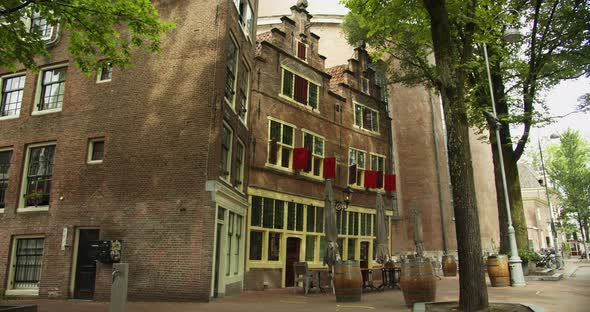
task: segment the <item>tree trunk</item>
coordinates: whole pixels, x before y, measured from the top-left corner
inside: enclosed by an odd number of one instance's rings
[[[460,262],[459,270],[460,282],[460,309],[464,311],[476,311],[488,308],[488,297],[484,274],[478,212],[476,202],[475,189],[469,143],[469,130],[464,95],[464,85],[466,74],[459,64],[470,57],[463,55],[460,62],[456,52],[452,49],[450,28],[445,1],[433,0],[423,0],[430,16],[433,47],[437,68],[440,74],[440,82],[439,89],[441,93],[447,128],[450,173],[453,189],[453,194],[458,251]],[[465,46],[469,45],[473,42],[467,42]]]

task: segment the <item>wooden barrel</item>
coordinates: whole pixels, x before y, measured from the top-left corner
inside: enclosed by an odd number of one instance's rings
[[[510,286],[510,278],[508,261],[508,257],[505,255],[498,255],[494,256],[489,256],[487,259],[487,269],[490,280],[493,287],[499,287]]]
[[[436,281],[430,259],[419,258],[415,259],[408,259],[401,265],[400,286],[403,292],[405,302],[408,307],[412,307],[415,302],[428,302],[435,301],[436,291]]]
[[[457,274],[457,264],[455,259],[454,256],[450,255],[446,255],[442,257],[442,263],[443,275],[446,276],[456,276]]]
[[[362,278],[359,261],[350,260],[349,261],[337,262],[334,267],[334,281],[335,293],[337,302],[357,302],[361,300],[362,286]]]

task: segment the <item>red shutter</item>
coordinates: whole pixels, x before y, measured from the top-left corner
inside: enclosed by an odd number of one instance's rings
[[[307,80],[299,76],[295,75],[295,90],[294,99],[298,102],[302,103],[303,104],[307,104],[308,92],[308,84]]]
[[[368,109],[364,108],[362,109],[363,123],[363,128],[368,130],[372,130],[371,127],[371,111]]]
[[[328,178],[335,178],[336,172],[336,160],[335,156],[330,158],[324,158],[323,163],[323,177],[327,179]]]
[[[364,187],[367,188],[376,188],[377,184],[377,171],[370,170],[366,170],[365,172],[365,176]]]
[[[388,191],[392,191],[392,192],[396,191],[396,175],[390,174],[385,174],[385,190]]]
[[[380,189],[383,188],[383,171],[377,171],[376,184],[376,188]]]
[[[306,169],[308,165],[309,151],[305,148],[295,148],[294,151],[293,165],[293,169]]]
[[[270,143],[269,156],[269,163],[273,164],[277,164],[277,160],[278,148],[277,140],[276,138],[272,138]]]
[[[306,60],[306,45],[301,42],[298,42],[298,48],[297,57],[303,60]]]
[[[349,167],[349,184],[355,184],[357,181],[357,166],[358,165],[354,164],[350,166]]]

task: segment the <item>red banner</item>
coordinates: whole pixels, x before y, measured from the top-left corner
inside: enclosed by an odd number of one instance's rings
[[[377,186],[377,171],[367,170],[365,171],[364,180],[364,187],[367,188],[376,188]]]
[[[385,174],[385,191],[392,191],[392,192],[396,191],[396,175],[392,174]]]
[[[309,155],[308,150],[305,148],[295,148],[294,150],[293,163],[293,169],[306,169],[308,165],[308,161]]]
[[[330,158],[324,158],[323,163],[323,177],[327,179],[328,178],[335,178],[336,174],[336,160],[335,156]]]

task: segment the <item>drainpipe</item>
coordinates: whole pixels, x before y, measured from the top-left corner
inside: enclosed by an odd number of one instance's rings
[[[436,121],[435,114],[435,107],[431,89],[428,90],[431,107],[431,118],[433,139],[435,160],[436,169],[437,177],[437,185],[439,201],[440,213],[441,217],[442,235],[443,242],[444,256],[448,254],[447,234],[446,225],[446,216],[443,204],[442,186],[441,177],[441,172],[439,154],[439,146],[435,122]]]

